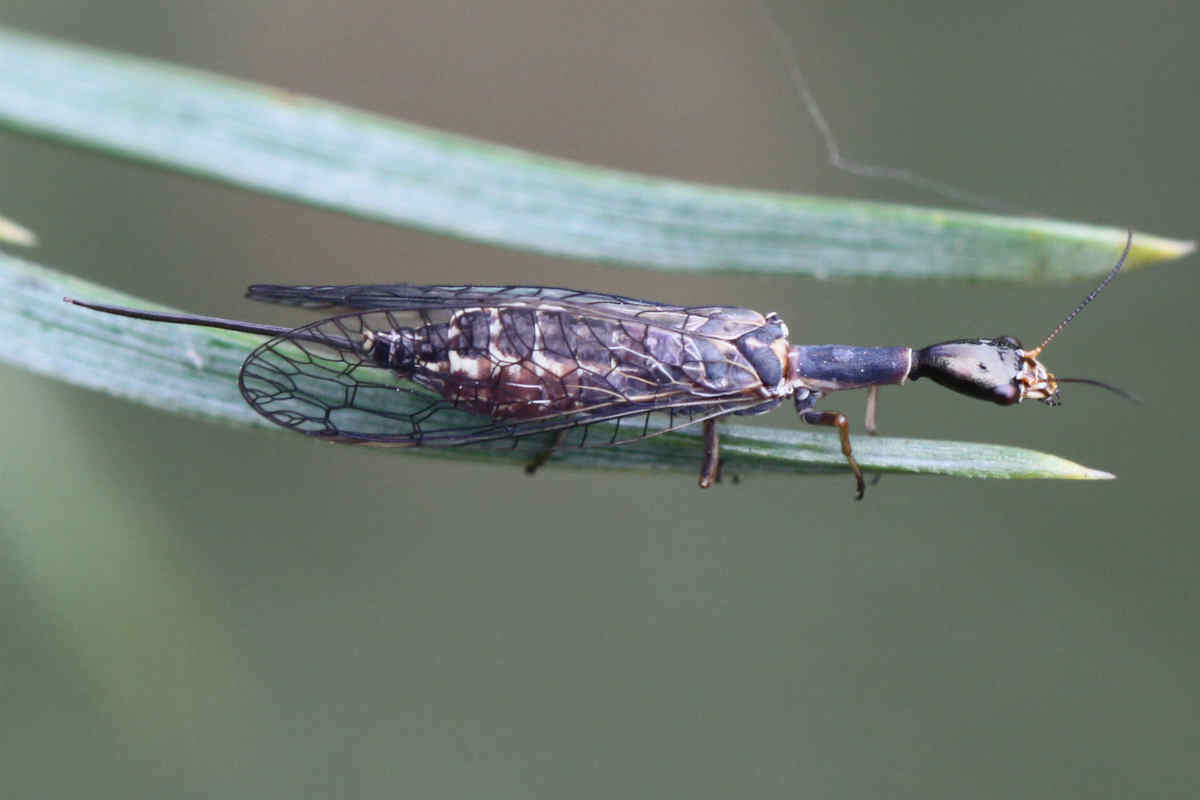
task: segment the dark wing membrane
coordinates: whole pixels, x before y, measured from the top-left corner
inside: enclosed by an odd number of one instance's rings
[[[589,395],[591,402],[565,406],[530,407],[529,413],[499,418],[478,413],[478,398],[497,392],[494,376],[484,375],[477,379],[433,371],[419,364],[405,376],[376,364],[362,346],[363,333],[433,326],[453,316],[456,310],[441,307],[426,310],[386,311],[347,314],[318,321],[271,340],[256,349],[244,362],[239,382],[243,396],[254,409],[274,423],[305,434],[343,442],[399,446],[450,446],[489,442],[515,443],[521,438],[540,433],[570,430],[569,445],[611,444],[657,434],[713,417],[753,409],[764,404],[761,395],[733,392],[718,396],[698,396],[687,380],[657,382],[635,393],[614,382]]]
[[[667,330],[728,340],[737,338],[765,323],[763,315],[752,310],[725,306],[685,307],[603,293],[584,292],[565,288],[530,286],[416,286],[401,284],[330,286],[289,286],[251,285],[246,292],[249,299],[313,309],[384,310],[407,311],[485,307],[538,307],[550,305],[574,311],[585,316],[648,323]]]

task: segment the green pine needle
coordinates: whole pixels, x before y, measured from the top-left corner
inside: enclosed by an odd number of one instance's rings
[[[374,115],[322,100],[124,54],[111,53],[0,29],[0,127],[360,217],[523,250],[660,269],[772,273],[841,277],[865,276],[1011,281],[1057,281],[1103,274],[1122,249],[1126,231],[1111,227],[701,185],[595,167],[483,142]],[[1187,255],[1195,244],[1138,233],[1128,261],[1129,268]]]

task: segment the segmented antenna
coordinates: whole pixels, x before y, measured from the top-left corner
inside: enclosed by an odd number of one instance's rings
[[[1052,340],[1112,281],[1123,266],[1130,252],[1133,238],[1133,232],[1130,228],[1127,232],[1127,238],[1124,249],[1120,257],[1108,274],[1092,292],[1071,312],[1058,325],[1037,348],[1027,352],[1027,356],[1036,358],[1048,343]]]
[[[1055,376],[1058,383],[1073,383],[1091,385],[1107,390],[1135,404],[1142,404],[1143,402],[1140,396],[1116,386],[1100,380],[1085,378],[1064,378]]]

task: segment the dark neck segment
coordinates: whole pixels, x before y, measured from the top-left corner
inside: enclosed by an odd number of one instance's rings
[[[826,392],[905,383],[913,364],[913,350],[907,347],[864,347],[837,345],[794,345],[789,348],[789,378],[808,388]]]

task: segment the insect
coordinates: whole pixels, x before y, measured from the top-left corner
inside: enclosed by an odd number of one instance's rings
[[[853,455],[846,415],[813,407],[826,393],[869,388],[867,429],[874,432],[876,387],[926,378],[961,394],[1009,406],[1030,398],[1057,406],[1060,382],[1076,381],[1121,391],[1095,380],[1056,378],[1037,360],[1042,351],[1117,274],[1130,251],[1131,235],[1119,260],[1100,284],[1035,348],[1027,351],[1013,336],[952,340],[921,348],[791,344],[786,324],[778,316],[730,306],[683,307],[613,295],[543,287],[363,285],[355,286],[250,286],[248,298],[312,309],[339,309],[341,313],[294,329],[217,318],[143,311],[64,298],[67,302],[97,311],[155,321],[222,328],[272,337],[246,357],[239,376],[240,392],[251,407],[273,423],[312,436],[340,442],[397,446],[453,446],[517,441],[531,435],[557,432],[557,440],[529,465],[530,472],[546,460],[555,447],[619,444],[702,423],[705,446],[699,482],[706,489],[719,475],[718,417],[761,414],[791,398],[803,422],[837,428],[845,460],[855,475],[858,499],[866,490],[862,472]]]

